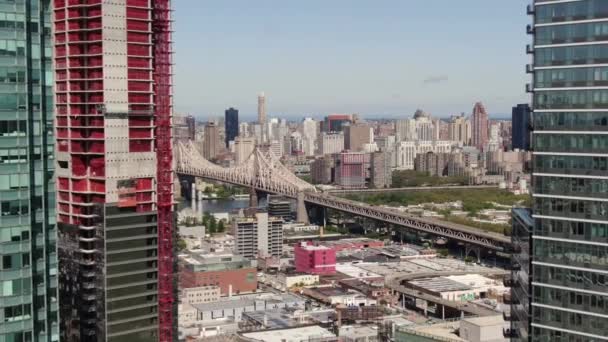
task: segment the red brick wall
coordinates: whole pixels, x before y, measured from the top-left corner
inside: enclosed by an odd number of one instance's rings
[[[257,288],[257,270],[254,268],[246,268],[242,269],[218,271],[200,272],[193,272],[182,267],[180,274],[180,283],[182,288],[188,288],[209,285],[216,285],[220,287],[221,296],[229,295],[229,286],[232,285],[232,294],[234,295],[239,293],[254,292]]]

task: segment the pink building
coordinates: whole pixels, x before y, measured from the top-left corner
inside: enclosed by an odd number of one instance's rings
[[[472,145],[478,148],[480,151],[484,149],[487,144],[489,140],[488,133],[488,115],[485,108],[481,102],[477,102],[474,107],[471,119],[472,133]]]
[[[336,257],[336,252],[334,249],[324,246],[316,246],[311,243],[313,242],[303,242],[296,245],[294,249],[296,272],[300,272],[310,274],[315,274],[326,275],[335,273]]]

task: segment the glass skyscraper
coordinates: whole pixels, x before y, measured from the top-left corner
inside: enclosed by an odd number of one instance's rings
[[[0,253],[2,261],[0,272],[0,342],[47,341],[58,341],[55,210],[53,136],[52,75],[50,29],[50,0],[1,0],[0,5]]]
[[[527,28],[534,40],[528,51],[533,54],[534,63],[526,69],[533,74],[533,84],[527,88],[533,92],[533,165],[534,227],[532,236],[531,341],[606,341],[608,334],[608,0],[535,0],[528,10],[535,22]]]

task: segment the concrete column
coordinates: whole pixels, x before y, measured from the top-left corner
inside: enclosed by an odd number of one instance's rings
[[[196,188],[195,183],[192,183],[191,188],[191,208],[193,212],[196,212]]]
[[[202,220],[203,214],[203,191],[198,191],[199,198],[198,207],[198,213],[201,220]]]
[[[309,223],[309,219],[304,200],[304,193],[300,191],[297,195],[297,221],[300,222],[307,224]]]

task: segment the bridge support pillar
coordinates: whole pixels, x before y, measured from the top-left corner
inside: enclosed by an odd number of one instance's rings
[[[304,193],[300,191],[297,195],[297,207],[296,218],[298,222],[303,222],[307,224],[309,223],[309,219],[308,214],[304,200]]]
[[[258,198],[256,190],[252,187],[251,189],[250,187],[250,192],[249,207],[258,207],[259,201],[258,203]]]
[[[481,247],[474,245],[469,244],[465,244],[465,258],[469,256],[470,253],[474,253],[476,257],[478,264],[481,260]]]

